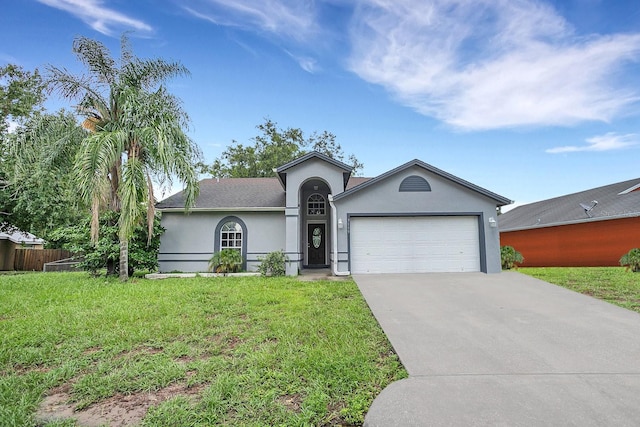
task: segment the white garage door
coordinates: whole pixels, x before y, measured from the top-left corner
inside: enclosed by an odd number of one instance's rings
[[[355,274],[376,273],[462,272],[480,271],[479,233],[477,216],[426,216],[424,217],[374,217],[350,218],[350,234],[351,272]]]

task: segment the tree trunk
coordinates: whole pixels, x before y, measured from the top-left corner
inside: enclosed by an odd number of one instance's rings
[[[128,239],[124,239],[120,238],[120,247],[119,270],[119,279],[124,282],[128,280],[129,276],[128,271],[129,271],[128,266]]]

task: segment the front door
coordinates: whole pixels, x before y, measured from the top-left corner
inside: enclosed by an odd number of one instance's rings
[[[308,233],[307,237],[308,251],[308,267],[322,266],[326,266],[325,241],[326,243],[325,224],[308,224]]]

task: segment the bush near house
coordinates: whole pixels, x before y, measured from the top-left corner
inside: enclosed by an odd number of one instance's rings
[[[514,268],[518,264],[524,262],[524,258],[521,253],[516,250],[511,246],[501,246],[501,257],[502,269],[510,269]]]
[[[628,270],[635,272],[640,272],[640,249],[634,248],[627,253],[622,256],[619,261],[621,266],[626,266]]]
[[[215,253],[211,258],[209,262],[209,270],[216,273],[221,273],[225,275],[229,273],[234,273],[240,271],[243,263],[243,258],[238,250],[227,248]]]
[[[262,276],[284,276],[286,271],[286,264],[289,260],[288,256],[281,250],[279,251],[275,251],[268,254],[264,257],[260,257],[258,258],[261,262],[258,269]]]
[[[101,214],[99,220],[99,237],[97,242],[93,243],[90,236],[91,224],[91,217],[87,216],[75,225],[59,228],[50,233],[50,241],[54,246],[64,248],[84,259],[77,267],[87,271],[94,275],[98,275],[106,269],[106,275],[118,275],[120,253],[118,231],[118,213],[108,211]],[[153,235],[149,240],[148,228],[146,224],[141,223],[136,226],[132,237],[129,242],[128,259],[129,276],[133,275],[135,271],[157,271],[158,265],[158,255],[160,244],[160,237],[165,231],[160,222],[160,216],[156,215],[154,220]]]

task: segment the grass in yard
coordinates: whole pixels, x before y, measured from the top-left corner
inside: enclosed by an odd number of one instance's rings
[[[537,268],[529,267],[517,269],[520,272],[563,287],[601,299],[640,313],[640,273],[633,273],[621,267],[551,267]]]
[[[149,426],[203,426],[225,424],[254,425],[359,425],[375,396],[388,384],[407,375],[352,281],[301,282],[291,278],[236,277],[151,280],[135,279],[124,285],[116,280],[93,279],[79,272],[3,276],[0,281],[0,426],[48,425],[73,426],[76,422],[63,419],[65,415],[78,417],[80,425],[114,422],[126,412],[133,418],[129,422]]]

